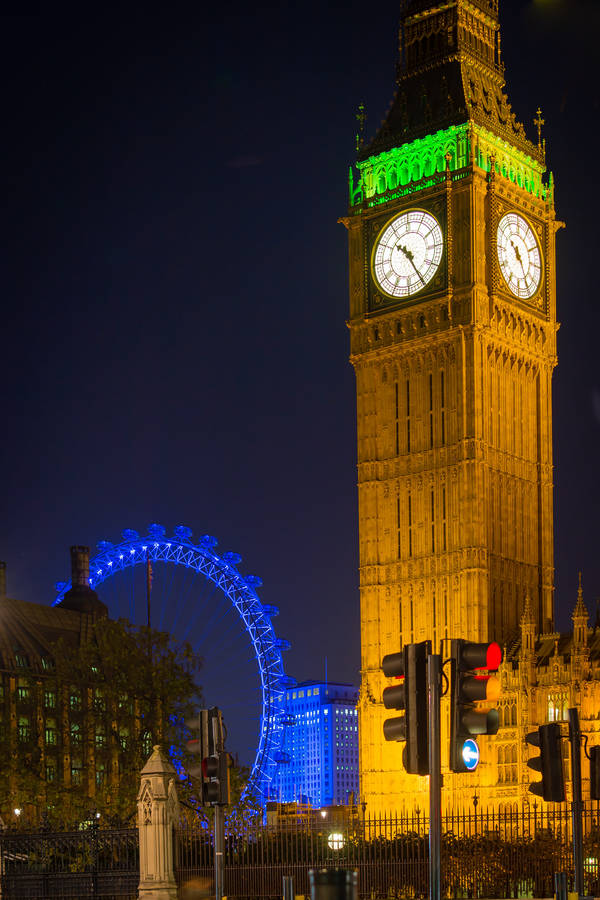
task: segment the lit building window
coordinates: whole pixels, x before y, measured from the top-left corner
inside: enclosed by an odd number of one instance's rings
[[[56,719],[47,719],[45,727],[45,741],[47,745],[56,745],[57,741]]]
[[[555,692],[548,695],[548,722],[556,722],[566,720],[567,716],[568,700],[568,696],[566,691],[562,692]]]
[[[70,709],[77,711],[81,710],[82,706],[82,698],[81,694],[77,689],[73,689],[70,696]]]
[[[71,762],[71,780],[73,785],[77,786],[81,785],[82,777],[82,762],[81,758],[74,757]]]
[[[31,736],[30,721],[28,717],[22,716],[18,718],[17,732],[18,740],[21,742],[29,741]]]
[[[96,712],[104,712],[106,708],[106,703],[101,689],[97,688],[94,691],[94,708]]]

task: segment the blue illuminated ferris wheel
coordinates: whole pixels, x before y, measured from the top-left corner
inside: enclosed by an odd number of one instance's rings
[[[258,739],[252,739],[255,751],[250,777],[244,792],[258,798],[263,806],[269,795],[269,787],[284,756],[282,746],[286,716],[284,699],[286,690],[296,682],[284,672],[282,652],[290,648],[289,642],[276,636],[271,620],[279,612],[276,607],[262,603],[256,592],[263,582],[256,576],[242,574],[237,570],[242,558],[236,552],[216,553],[217,539],[206,534],[193,544],[191,529],[179,525],[168,538],[164,527],[153,523],[144,537],[129,529],[123,531],[121,543],[99,542],[97,555],[90,560],[90,584],[94,589],[107,580],[121,583],[118,590],[103,590],[102,598],[113,616],[121,616],[139,624],[146,622],[146,600],[142,598],[147,562],[151,561],[153,573],[152,625],[188,642],[203,656],[203,694],[207,655],[226,668],[213,674],[213,695],[208,704],[223,708],[228,730],[245,712],[258,730]],[[251,683],[256,694],[256,711],[242,695],[241,711],[229,711],[221,696],[239,669],[239,678],[234,688],[238,695]],[[57,583],[58,595],[53,605],[60,604],[72,583]],[[154,595],[160,586],[160,601],[155,605]],[[140,577],[135,580],[136,567]]]

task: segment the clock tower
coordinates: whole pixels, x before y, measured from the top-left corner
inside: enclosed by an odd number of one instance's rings
[[[397,90],[387,117],[350,172],[350,207],[344,222],[349,236],[351,361],[356,373],[357,399],[361,633],[360,750],[361,794],[372,813],[413,808],[421,779],[403,774],[399,746],[383,740],[382,657],[408,643],[431,639],[436,653],[442,641],[456,637],[509,644],[518,629],[527,596],[538,631],[553,629],[553,516],[551,376],[556,363],[555,232],[552,177],[545,178],[545,153],[538,110],[536,142],[529,139],[507,101],[501,55],[497,0],[409,0],[402,4]],[[495,777],[483,764],[476,774],[446,779],[450,791],[481,785]],[[445,766],[447,741],[443,737],[442,761]]]

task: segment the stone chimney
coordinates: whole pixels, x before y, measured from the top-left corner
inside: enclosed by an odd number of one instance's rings
[[[85,546],[74,546],[70,548],[71,558],[72,583],[61,604],[62,608],[90,614],[94,617],[108,615],[108,610],[104,603],[99,599],[97,594],[89,585],[89,565],[90,549]]]
[[[70,547],[71,563],[71,577],[72,587],[78,586],[85,587],[89,587],[89,562],[90,552],[89,547],[78,545]]]

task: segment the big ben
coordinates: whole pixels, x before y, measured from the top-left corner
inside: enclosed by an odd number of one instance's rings
[[[552,177],[545,175],[545,150],[538,111],[537,141],[529,139],[511,108],[505,91],[497,0],[409,0],[402,5],[397,89],[388,115],[372,141],[362,148],[350,177],[350,208],[345,220],[349,236],[351,361],[356,373],[361,630],[360,752],[361,794],[372,812],[410,808],[418,778],[403,774],[398,745],[384,743],[381,659],[406,644],[431,639],[436,652],[452,637],[509,644],[518,627],[527,597],[538,630],[553,630],[553,508],[551,380],[556,361],[555,220]]]

